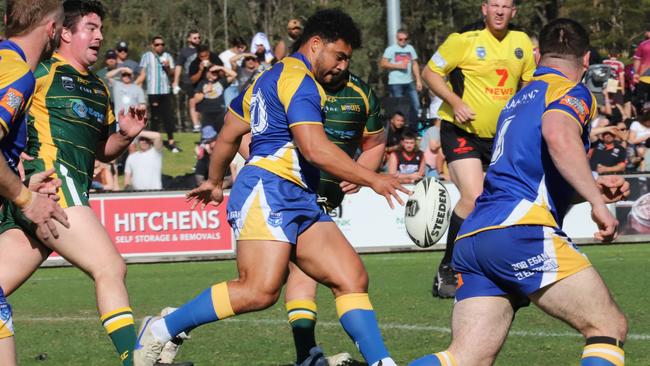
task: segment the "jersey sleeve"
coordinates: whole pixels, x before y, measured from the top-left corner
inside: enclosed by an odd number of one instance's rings
[[[231,112],[238,116],[240,120],[244,121],[250,124],[250,106],[252,97],[252,93],[254,84],[252,84],[246,89],[233,99],[228,107]]]
[[[461,35],[457,33],[452,33],[443,43],[434,54],[428,62],[427,65],[432,71],[444,77],[457,67],[457,66],[461,61],[464,56],[464,52],[459,52],[459,50],[466,50],[465,42]]]
[[[297,72],[283,72],[278,81],[278,97],[286,113],[288,126],[293,127],[302,124],[323,124],[323,119],[322,109],[325,103],[325,94],[322,88],[316,83],[314,79],[305,74]]]
[[[522,42],[524,46],[524,61],[523,72],[521,76],[521,80],[525,82],[531,81],[536,68],[536,64],[534,54],[533,46],[528,35],[524,34],[523,35],[524,40]]]
[[[547,107],[545,113],[552,111],[555,111],[563,113],[570,117],[578,123],[582,130],[589,122],[595,115],[597,105],[596,104],[595,97],[590,93],[588,89],[581,84],[578,84],[563,95],[550,103]]]
[[[366,124],[364,131],[364,135],[370,135],[382,132],[384,129],[381,116],[381,106],[377,97],[373,90],[369,89],[368,97],[369,107],[369,112]]]
[[[4,70],[0,76],[0,126],[4,131],[5,134],[9,132],[12,124],[16,122],[16,117],[24,114],[21,113],[29,102],[34,90],[34,76],[26,65],[14,64],[3,62],[0,66]]]

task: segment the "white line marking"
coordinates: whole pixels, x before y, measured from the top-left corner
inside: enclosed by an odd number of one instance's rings
[[[433,332],[447,334],[451,333],[450,328],[444,327],[393,323],[381,323],[380,328],[386,330],[401,330],[421,332]],[[560,338],[562,337],[575,338],[583,337],[575,332],[551,332],[537,331],[511,330],[509,334],[512,336],[523,337],[550,338]],[[88,321],[99,322],[98,318],[94,317],[21,317],[13,316],[14,323],[21,322],[56,322],[79,321]],[[284,325],[288,324],[288,320],[266,319],[257,319],[259,320],[231,318],[222,321],[228,323],[246,323],[256,325]],[[631,340],[650,341],[650,334],[628,334],[627,340]],[[340,327],[340,322],[323,321],[319,321],[317,326],[328,327]]]

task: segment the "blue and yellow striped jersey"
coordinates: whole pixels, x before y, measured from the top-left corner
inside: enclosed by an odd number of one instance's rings
[[[546,67],[539,67],[535,73],[532,82],[519,92],[508,102],[500,115],[493,150],[492,160],[485,177],[484,190],[477,200],[475,208],[465,221],[460,230],[458,238],[469,236],[481,231],[515,225],[539,225],[559,228],[571,202],[575,191],[560,174],[552,161],[542,135],[542,119],[545,113],[552,111],[566,114],[580,126],[582,133],[581,138],[586,151],[589,146],[589,122],[596,112],[596,102],[593,96],[583,84],[570,81],[559,71]]]
[[[26,117],[35,86],[35,79],[26,60],[25,54],[19,46],[10,40],[0,42],[0,127],[5,135],[0,142],[0,149],[10,168],[16,172],[19,161],[19,157],[25,146],[27,138]]]
[[[290,128],[302,124],[322,124],[324,119],[323,110],[326,99],[326,95],[323,89],[316,81],[311,71],[311,64],[302,54],[297,53],[283,59],[258,77],[255,82],[230,103],[229,110],[251,125],[252,139],[248,164],[260,167],[296,184],[304,188],[316,191],[319,183],[319,170],[305,160],[294,143]]]

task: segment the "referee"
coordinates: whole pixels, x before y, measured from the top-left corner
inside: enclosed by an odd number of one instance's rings
[[[485,26],[481,29],[451,34],[431,58],[423,72],[423,79],[430,89],[444,101],[439,114],[442,120],[441,129],[441,141],[443,152],[448,162],[451,179],[460,192],[460,199],[453,211],[448,233],[446,252],[434,278],[433,295],[442,298],[454,298],[456,289],[456,277],[451,267],[454,240],[464,220],[474,208],[474,202],[483,189],[483,173],[490,163],[492,144],[496,130],[496,123],[500,112],[507,102],[516,92],[521,82],[528,82],[532,77],[535,67],[532,42],[524,32],[509,30],[509,23],[516,13],[515,0],[487,0],[481,3]]]

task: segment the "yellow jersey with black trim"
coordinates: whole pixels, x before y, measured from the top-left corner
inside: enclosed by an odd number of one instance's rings
[[[484,180],[484,190],[476,201],[475,208],[462,225],[457,239],[487,230],[517,225],[537,225],[559,228],[575,194],[573,187],[562,177],[552,160],[542,134],[542,120],[545,114],[551,112],[559,112],[569,117],[566,123],[577,123],[581,131],[581,139],[586,153],[589,147],[589,122],[594,116],[597,110],[596,100],[584,84],[573,82],[560,72],[549,67],[539,67],[535,73],[533,80],[507,103],[500,116],[491,161]]]
[[[496,131],[496,123],[500,112],[510,98],[516,93],[520,80],[527,82],[531,80],[535,67],[532,42],[524,32],[510,30],[501,41],[495,38],[490,31],[487,29],[451,34],[432,56],[427,65],[432,71],[444,77],[448,76],[449,83],[453,90],[476,114],[475,118],[471,123],[463,124],[455,121],[452,107],[445,102],[438,113],[441,119],[451,122],[463,130],[483,138],[493,138]]]
[[[3,137],[0,141],[0,149],[10,168],[17,174],[17,167],[20,160],[19,158],[26,144],[27,137],[26,128],[26,117],[34,90],[35,79],[26,61],[26,57],[22,49],[14,42],[7,40],[0,43],[0,127],[3,133]]]
[[[110,130],[115,128],[115,118],[112,110],[108,91],[103,81],[92,72],[82,72],[77,70],[60,55],[55,53],[51,59],[41,62],[35,71],[36,87],[28,119],[28,141],[26,153],[36,159],[24,162],[25,170],[27,175],[54,167],[59,177],[72,180],[85,191],[92,180],[97,146],[103,141],[108,140]],[[88,192],[78,192],[83,194]]]
[[[294,143],[290,128],[304,124],[315,124],[322,125],[324,120],[323,109],[326,99],[325,92],[315,79],[311,71],[311,65],[304,55],[296,53],[277,63],[270,69],[260,74],[250,86],[231,102],[229,110],[250,124],[252,137],[249,157],[247,164],[265,169],[304,188],[316,192],[319,180],[319,170],[308,162],[302,155]]]

